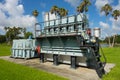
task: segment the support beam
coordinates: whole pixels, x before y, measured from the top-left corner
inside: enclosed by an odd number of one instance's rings
[[[76,56],[71,56],[71,68],[74,68],[75,70],[76,66]]]
[[[59,64],[58,59],[58,55],[57,54],[53,54],[53,64],[57,66]]]
[[[44,53],[40,53],[40,62],[44,63]]]

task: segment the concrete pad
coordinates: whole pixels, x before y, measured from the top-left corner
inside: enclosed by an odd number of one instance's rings
[[[115,67],[115,64],[111,63],[107,63],[104,69],[105,69],[106,73],[106,74],[110,72],[113,67]]]
[[[12,62],[19,64],[20,64],[31,67],[46,71],[50,73],[58,75],[69,79],[70,80],[100,80],[100,79],[97,74],[95,70],[93,69],[91,69],[83,67],[78,67],[77,69],[73,69],[69,67],[71,66],[66,64],[61,64],[57,66],[53,65],[53,62],[49,62],[41,63],[40,62],[39,58],[31,59],[27,60],[23,59],[17,59],[11,58],[8,56],[2,56],[4,57],[0,57],[0,59],[2,59]],[[107,63],[105,67],[105,69],[106,73],[110,72],[110,71],[115,65],[116,64],[108,63]]]

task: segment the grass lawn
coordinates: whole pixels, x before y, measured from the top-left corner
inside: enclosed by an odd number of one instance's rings
[[[5,43],[4,44],[0,44],[0,56],[7,56],[11,54],[11,46],[10,46]]]
[[[43,71],[32,68],[27,67],[19,64],[17,64],[3,60],[0,59],[0,80],[67,80],[67,79],[54,75]]]
[[[102,80],[120,80],[120,46],[119,48],[115,47],[117,48],[104,48],[103,50],[107,58],[107,62],[110,63],[115,63],[116,65],[110,72],[109,74],[108,72],[108,74],[104,76]]]

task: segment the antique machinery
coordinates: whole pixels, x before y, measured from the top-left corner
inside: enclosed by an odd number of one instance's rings
[[[81,14],[60,18],[54,14],[48,13],[46,13],[45,16],[45,21],[40,23],[36,23],[35,30],[36,28],[35,32],[36,36],[35,37],[36,41],[36,45],[40,46],[40,58],[42,62],[49,61],[53,61],[54,66],[55,65],[59,65],[61,63],[71,64],[71,68],[75,68],[79,65],[82,66],[86,66],[92,68],[94,68],[98,74],[99,77],[103,77],[101,76],[105,73],[104,68],[106,62],[101,62],[100,58],[101,56],[99,50],[99,42],[100,30],[99,28],[95,28],[94,31],[94,36],[92,36],[92,33],[90,27],[89,29],[89,25],[88,20],[84,14]]]

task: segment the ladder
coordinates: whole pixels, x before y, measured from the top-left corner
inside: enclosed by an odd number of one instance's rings
[[[99,77],[102,78],[102,77],[105,73],[104,67],[105,67],[106,62],[101,62],[100,57],[101,57],[99,53],[96,54],[95,50],[93,48],[89,48],[93,56],[94,61],[93,59],[94,67]]]

